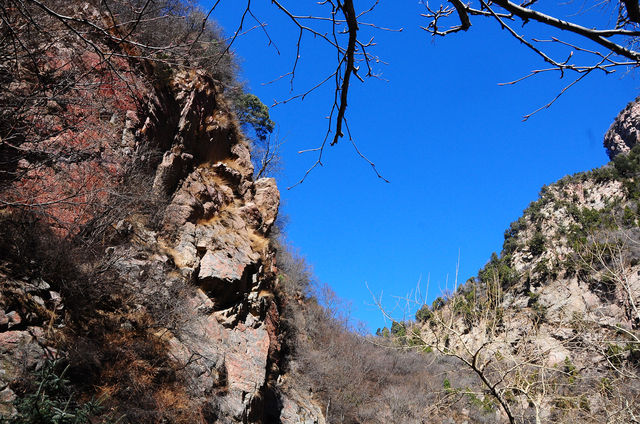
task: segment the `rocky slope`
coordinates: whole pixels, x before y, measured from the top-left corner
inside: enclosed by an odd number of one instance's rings
[[[640,150],[636,147],[638,103],[634,102],[622,111],[605,137],[605,146],[614,160],[602,168],[566,177],[542,190],[540,196],[506,232],[504,246],[500,255],[494,255],[479,275],[430,308],[426,306],[417,314],[421,322],[414,338],[444,354],[461,359],[463,367],[481,377],[484,387],[482,400],[495,405],[496,420],[508,422],[633,422],[639,411],[638,360],[640,356],[640,319],[639,210],[638,195]],[[454,389],[464,392],[464,386]]]
[[[610,159],[621,153],[627,153],[637,144],[640,137],[640,104],[637,99],[628,104],[618,115],[608,131],[605,135],[604,142],[604,146]]]

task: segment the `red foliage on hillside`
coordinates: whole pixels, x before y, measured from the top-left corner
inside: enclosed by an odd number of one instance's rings
[[[0,159],[0,207],[19,208],[33,212],[55,228],[60,235],[71,235],[100,213],[117,189],[127,171],[126,166],[137,149],[133,133],[139,129],[138,106],[145,102],[149,88],[133,60],[125,56],[101,56],[80,39],[69,40],[70,35],[60,23],[45,18],[49,30],[21,56],[5,63],[0,72],[9,89],[0,96],[4,104],[0,118]],[[37,60],[32,56],[33,52],[39,52]]]

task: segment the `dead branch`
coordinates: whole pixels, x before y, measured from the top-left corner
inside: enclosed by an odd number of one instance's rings
[[[424,1],[423,5],[428,12],[421,15],[429,20],[427,25],[421,28],[434,36],[442,36],[461,31],[467,31],[472,25],[471,16],[480,16],[494,20],[501,28],[549,65],[551,67],[533,70],[525,76],[500,85],[514,84],[541,73],[557,71],[562,79],[567,71],[579,74],[572,83],[566,86],[548,103],[523,117],[524,121],[541,110],[549,107],[565,92],[595,70],[611,73],[617,68],[626,67],[637,67],[640,63],[640,53],[633,46],[632,41],[640,36],[637,24],[640,20],[640,11],[637,0],[619,0],[625,7],[619,7],[619,16],[615,24],[608,28],[600,29],[583,26],[576,21],[576,16],[566,19],[534,10],[537,1],[526,1],[519,5],[509,0],[477,0],[478,6],[474,7],[471,3],[463,3],[459,0],[448,0],[453,7],[442,4],[438,8],[434,8]],[[585,44],[569,43],[561,40],[557,37],[553,37],[549,40],[542,40],[524,35],[524,26],[530,22],[535,22],[565,33],[570,33],[582,39]],[[543,44],[547,42],[563,45],[569,49],[562,59],[555,58]],[[453,16],[457,16],[461,24],[452,25],[442,29],[441,22]],[[513,24],[518,19],[523,28],[516,30]],[[588,47],[589,43],[593,43],[604,51]],[[578,58],[573,51],[583,53]]]

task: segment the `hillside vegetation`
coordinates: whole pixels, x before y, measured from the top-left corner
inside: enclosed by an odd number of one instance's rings
[[[462,368],[477,375],[483,382],[481,394],[475,393],[483,402],[496,408],[511,422],[634,422],[638,406],[639,313],[637,308],[640,291],[639,267],[638,186],[640,146],[636,146],[629,153],[616,156],[612,162],[601,168],[567,177],[541,190],[540,195],[506,231],[503,249],[500,255],[493,254],[478,276],[417,311],[416,322],[395,324],[387,334],[404,345],[426,348],[457,359]],[[465,385],[449,381],[458,392],[471,392]]]

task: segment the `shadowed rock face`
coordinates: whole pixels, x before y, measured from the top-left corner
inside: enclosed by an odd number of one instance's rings
[[[123,219],[113,227],[123,236],[107,243],[106,255],[119,280],[134,294],[129,302],[150,315],[155,323],[153,334],[161,340],[173,365],[173,370],[190,401],[207,422],[252,422],[317,423],[324,422],[319,411],[304,394],[287,395],[279,385],[281,349],[278,304],[273,292],[276,281],[275,255],[267,237],[278,213],[279,195],[275,180],[266,177],[254,182],[249,149],[228,106],[215,82],[202,71],[176,72],[166,87],[146,90],[141,96],[145,100],[137,110],[127,110],[121,126],[111,130],[119,136],[116,144],[126,145],[126,151],[114,148],[115,163],[124,164],[139,157],[138,152],[150,147],[161,152],[149,190],[160,202],[162,221],[152,227],[144,214],[136,213]],[[9,386],[18,375],[17,363],[32,369],[42,363],[53,350],[53,332],[43,330],[47,324],[44,316],[23,325],[7,298],[7,290],[0,291],[0,356],[0,413],[9,412],[14,395]],[[62,308],[58,294],[42,287],[32,292],[47,309]],[[20,291],[27,282],[13,281],[10,286]],[[9,278],[1,275],[3,288],[9,287]]]
[[[627,105],[618,115],[605,135],[604,142],[604,146],[610,159],[613,159],[618,153],[626,153],[637,144],[640,139],[640,101],[637,99]]]
[[[223,99],[218,95],[215,83],[202,73],[179,73],[171,84],[175,109],[180,111],[172,141],[156,171],[153,190],[168,200],[160,230],[153,231],[133,219],[131,223],[138,237],[113,249],[112,255],[122,258],[118,263],[121,273],[142,296],[141,303],[168,297],[166,293],[181,293],[172,300],[174,308],[165,322],[172,323],[161,330],[190,396],[201,404],[212,422],[323,422],[320,414],[300,394],[292,401],[278,386],[280,349],[279,308],[273,295],[275,276],[274,252],[266,238],[278,213],[279,193],[274,179],[266,178],[254,181],[248,146],[237,129],[235,121]],[[163,108],[153,105],[140,134],[158,134],[163,123],[174,119],[157,114]],[[145,261],[139,261],[142,252],[154,252]],[[145,274],[145,279],[130,277]],[[286,413],[280,413],[286,404]]]
[[[264,412],[261,400],[267,388],[269,354],[271,343],[266,321],[272,298],[259,297],[259,292],[273,289],[272,254],[264,237],[275,219],[279,195],[273,179],[265,179],[254,184],[248,147],[236,130],[235,122],[221,98],[217,96],[214,83],[201,73],[180,74],[174,79],[172,88],[180,114],[172,143],[157,171],[153,189],[170,197],[160,232],[152,234],[148,244],[126,246],[130,251],[142,248],[160,252],[160,262],[169,257],[180,275],[168,280],[162,275],[146,280],[140,288],[152,296],[166,285],[191,285],[193,289],[186,292],[180,320],[175,327],[165,333],[173,357],[183,365],[191,395],[211,404],[217,415],[240,421],[259,421]],[[241,213],[242,208],[254,204],[256,213],[250,215]],[[145,126],[153,133],[154,120],[147,120]]]
[[[47,316],[41,312],[48,310],[55,310],[61,307],[59,294],[51,289],[47,283],[41,280],[32,282],[11,279],[7,274],[5,270],[0,268],[0,284],[2,288],[0,295],[0,417],[9,415],[13,409],[11,405],[16,396],[8,384],[21,377],[22,372],[26,369],[40,366],[55,353],[55,349],[46,345],[47,338],[45,329],[47,324]],[[34,301],[40,307],[26,313],[19,306],[15,300],[19,296],[25,296]]]

